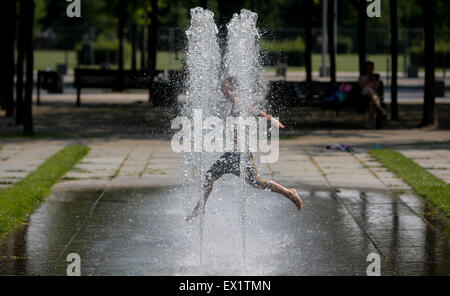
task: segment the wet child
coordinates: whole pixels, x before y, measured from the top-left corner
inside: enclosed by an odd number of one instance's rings
[[[300,211],[302,207],[302,201],[294,188],[288,189],[273,181],[269,180],[263,180],[258,174],[252,153],[248,152],[225,152],[210,168],[206,173],[203,191],[203,204],[200,200],[191,214],[185,220],[189,221],[200,214],[202,210],[205,211],[206,203],[213,188],[213,183],[225,174],[233,174],[240,177],[240,159],[244,156],[245,166],[245,181],[253,187],[260,189],[267,189],[271,191],[282,195],[294,203],[298,210]],[[232,106],[231,116],[239,116],[238,106],[239,100],[233,93],[235,81],[233,78],[228,78],[223,83],[221,89],[226,98],[231,102]],[[268,122],[281,128],[284,128],[284,125],[274,118],[260,110],[257,110],[252,107],[248,107],[251,114],[267,118]],[[235,135],[235,143],[236,141],[236,133]]]

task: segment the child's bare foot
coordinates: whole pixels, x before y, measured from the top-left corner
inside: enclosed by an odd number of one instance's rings
[[[296,206],[300,212],[301,208],[302,210],[302,201],[301,199],[294,188],[289,189],[290,193],[291,191],[290,199]]]

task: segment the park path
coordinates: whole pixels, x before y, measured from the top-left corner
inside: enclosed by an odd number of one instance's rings
[[[6,188],[28,175],[28,174],[34,170],[48,158],[65,146],[63,142],[36,141],[38,142],[27,142],[4,144],[0,144],[3,147],[0,150],[0,189]]]
[[[414,161],[429,172],[434,175],[448,184],[450,184],[450,150],[448,149],[398,149],[400,153]]]
[[[227,176],[215,187],[206,216],[203,268],[199,271],[198,231],[195,223],[192,229],[184,221],[185,213],[179,203],[194,193],[188,188],[176,189],[180,179],[180,156],[173,153],[168,141],[130,140],[92,140],[88,143],[92,150],[52,189],[52,193],[31,215],[27,226],[0,239],[0,274],[65,275],[67,266],[66,258],[69,253],[77,253],[82,257],[82,275],[184,275],[188,274],[315,275],[366,275],[368,253],[376,253],[382,256],[382,275],[417,275],[448,274],[450,267],[450,248],[441,226],[423,216],[426,206],[422,199],[411,193],[409,187],[373,160],[364,149],[358,149],[353,153],[329,151],[318,147],[300,147],[281,144],[279,162],[260,166],[260,174],[297,189],[304,201],[304,210],[299,214],[289,201],[281,200],[272,193],[249,188],[246,224],[247,271],[240,269],[241,248],[238,201],[239,193],[225,182],[234,176]],[[399,196],[391,191],[403,189]],[[444,155],[436,152],[435,157]]]
[[[119,141],[101,141],[90,144],[91,152],[73,168],[63,179],[62,183],[58,187],[86,185],[91,186],[108,184],[110,186],[135,186],[152,184],[156,185],[179,184],[182,162],[181,155],[172,152],[168,141],[117,140]],[[280,179],[297,184],[321,186],[330,184],[335,187],[380,189],[389,190],[407,190],[411,188],[373,159],[363,150],[351,153],[331,151],[315,148],[297,150],[297,148],[281,147],[279,159],[275,164],[260,164],[260,173],[267,178]]]
[[[180,174],[181,156],[171,152],[170,141],[148,140],[92,140],[85,143],[92,149],[73,169],[64,176],[62,182],[59,186],[94,186],[98,184],[102,186],[107,183],[117,186],[131,186],[141,184],[151,184],[160,185],[177,183]],[[280,177],[285,180],[306,185],[328,185],[336,187],[381,189],[390,190],[409,190],[410,187],[370,156],[365,149],[357,149],[352,153],[332,151],[321,148],[295,145],[291,139],[288,145],[283,145],[284,141],[281,141],[279,160],[273,164],[264,164],[260,166],[260,173],[274,179]],[[7,188],[28,174],[48,158],[69,142],[61,141],[46,141],[26,142],[3,143],[0,152],[0,188]],[[395,149],[413,160],[446,183],[450,185],[450,149],[445,148],[428,149],[409,147]]]
[[[392,190],[407,190],[411,188],[370,156],[365,149],[357,149],[352,153],[331,151],[311,146],[312,138],[316,138],[316,142],[319,146],[327,135],[304,137],[295,140],[281,141],[279,160],[273,164],[262,165],[260,169],[262,174],[268,173],[274,180],[279,176],[286,180],[307,185],[330,185],[336,187],[368,188]],[[110,183],[129,186],[141,184],[174,184],[180,173],[181,157],[171,152],[170,141],[148,140],[92,140],[84,142],[92,149],[62,180],[67,186],[90,185]],[[65,141],[41,141],[6,142],[1,144],[0,157],[0,188],[7,188],[28,174],[53,154],[69,143]],[[425,149],[421,146],[400,147],[395,149],[408,157],[448,184],[450,184],[450,149],[444,142],[444,146]],[[401,140],[399,133],[385,132],[384,141]],[[348,138],[346,142],[355,142],[357,148],[359,139]],[[374,134],[371,138],[380,141],[380,135]],[[337,143],[340,139],[335,135],[329,135]],[[434,137],[446,136],[445,134],[437,133]]]

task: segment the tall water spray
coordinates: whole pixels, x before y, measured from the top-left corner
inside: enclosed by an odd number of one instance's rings
[[[195,124],[196,119],[202,120],[202,117],[218,115],[220,106],[219,102],[221,98],[218,92],[219,88],[219,76],[221,57],[217,38],[218,30],[213,18],[213,12],[199,7],[190,10],[191,18],[191,23],[189,28],[186,32],[188,41],[187,56],[187,65],[189,73],[187,83],[187,101],[182,111],[183,115],[193,118]],[[203,203],[203,189],[208,155],[203,152],[193,152],[191,153],[185,153],[185,182],[194,187],[194,193],[189,197],[187,208],[191,210],[199,200]],[[204,217],[202,212],[200,219],[200,243],[199,247],[200,253],[200,273],[202,266],[203,233],[204,223]],[[203,130],[193,130],[194,143],[202,143],[204,132]],[[201,114],[198,114],[197,110],[201,110]]]
[[[184,109],[190,115],[193,109],[201,109],[204,116],[217,115],[219,108],[220,96],[218,92],[219,88],[220,69],[221,57],[217,38],[218,30],[213,18],[214,14],[211,11],[198,7],[190,10],[191,18],[191,23],[189,28],[186,32],[188,41],[187,56],[187,65],[189,72],[187,84],[187,104]]]
[[[263,91],[262,74],[262,69],[260,59],[259,39],[260,35],[257,29],[256,24],[258,15],[246,9],[242,9],[240,14],[235,14],[227,26],[228,33],[227,40],[227,50],[225,56],[225,72],[227,77],[233,76],[238,82],[235,92],[241,103],[239,104],[241,116],[249,116],[247,105],[258,108],[261,103],[261,92]]]
[[[259,38],[260,36],[256,26],[257,18],[257,14],[246,9],[242,9],[240,14],[234,14],[232,19],[227,26],[228,33],[227,40],[227,50],[225,56],[225,69],[226,77],[233,77],[237,83],[235,90],[235,94],[240,100],[238,106],[240,116],[244,118],[251,116],[253,112],[251,108],[260,109],[260,101],[263,88],[262,77],[262,68],[260,62]],[[246,259],[246,206],[248,194],[248,188],[245,181],[246,158],[241,156],[240,161],[240,213],[241,235],[242,268],[245,273]]]
[[[218,40],[218,29],[214,22],[213,13],[198,7],[191,10],[191,21],[190,26],[186,33],[188,41],[187,52],[187,59],[188,77],[186,82],[187,92],[186,103],[181,111],[182,115],[192,119],[193,124],[201,115],[200,120],[204,119],[208,116],[215,116],[224,120],[231,108],[231,104],[224,96],[220,90],[221,82],[224,78],[232,76],[238,83],[234,93],[240,100],[238,107],[241,118],[249,116],[249,106],[259,108],[262,89],[262,70],[259,60],[258,31],[256,27],[257,14],[245,9],[241,10],[240,14],[235,14],[227,27],[228,31],[227,46],[223,65]],[[185,207],[187,214],[193,209],[198,201],[203,202],[203,190],[206,170],[220,154],[201,151],[195,152],[184,153],[185,186],[191,188]],[[241,232],[243,261],[245,265],[245,206],[248,186],[244,183],[244,157],[241,157],[241,172],[240,185],[237,181],[235,186],[226,186],[230,188],[241,186],[239,191]],[[199,222],[200,273],[202,271],[202,260],[204,217],[202,212]],[[193,129],[193,146],[194,152],[196,143],[203,143],[204,135],[208,133],[208,129]],[[192,227],[191,232],[196,231]],[[224,213],[225,216],[231,213]],[[230,195],[230,190],[226,193]]]

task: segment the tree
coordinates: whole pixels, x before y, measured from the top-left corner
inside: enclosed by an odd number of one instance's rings
[[[148,54],[147,58],[148,60],[148,68],[151,74],[155,71],[156,67],[157,40],[158,26],[158,0],[149,0],[150,2],[151,10],[149,15],[150,19],[150,23],[148,27],[148,44],[147,48]]]
[[[391,42],[390,47],[392,64],[391,85],[391,120],[398,120],[398,110],[397,95],[398,91],[397,82],[398,60],[398,27],[397,4],[397,0],[390,0],[390,11],[391,27],[390,25],[391,31]]]
[[[23,108],[23,131],[25,135],[33,135],[33,124],[32,107],[33,79],[33,66],[34,62],[33,55],[33,35],[34,17],[35,5],[34,0],[25,0],[25,11],[24,15],[25,19],[24,27],[25,35],[24,33],[25,41],[26,63],[26,73],[25,94]]]
[[[0,48],[1,56],[4,57],[4,66],[0,68],[0,82],[2,85],[0,89],[0,103],[3,108],[5,108],[7,117],[12,117],[14,114],[14,76],[15,72],[14,51],[14,46],[16,30],[16,10],[17,6],[15,0],[11,0],[4,3],[3,12],[4,12],[0,20],[3,28],[11,28],[3,32],[3,44]]]
[[[309,84],[312,80],[312,64],[311,60],[312,50],[312,12],[311,14],[313,4],[313,0],[305,0],[304,12],[305,26],[305,62],[306,76],[306,80]]]
[[[434,112],[435,98],[434,88],[435,80],[435,54],[434,25],[436,14],[436,0],[429,0],[423,3],[423,7],[425,47],[424,49],[425,71],[424,103],[423,104],[423,114],[421,126],[434,125],[435,123],[435,116]]]
[[[327,27],[328,35],[328,49],[330,61],[330,75],[331,81],[332,83],[336,83],[336,63],[334,30],[335,10],[334,0],[330,1],[329,1],[328,5],[327,18],[328,19],[327,23],[328,29]]]
[[[23,124],[24,109],[23,108],[23,94],[24,82],[23,78],[24,72],[25,46],[25,12],[26,0],[20,0],[19,20],[18,27],[17,52],[17,61],[16,68],[17,66],[16,75],[16,111],[15,124],[19,125]]]
[[[119,89],[121,90],[123,89],[124,77],[124,72],[123,74],[124,66],[124,29],[125,25],[126,11],[125,0],[118,0],[117,8],[118,12],[118,17],[119,21],[118,26],[118,37],[119,41],[118,58],[118,65],[120,80],[120,84]]]
[[[141,70],[142,70],[146,68],[146,58],[145,37],[145,27],[146,26],[142,25],[140,27],[140,33],[139,40],[140,44],[141,60],[141,64],[140,66]]]
[[[366,1],[358,0],[356,0],[356,5],[358,12],[357,32],[358,38],[358,50],[359,68],[360,74],[361,76],[365,74],[366,51]]]

